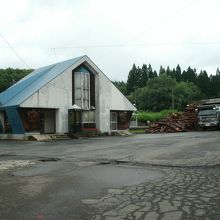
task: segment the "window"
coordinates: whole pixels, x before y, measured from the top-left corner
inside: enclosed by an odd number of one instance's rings
[[[113,130],[117,130],[117,112],[110,112],[110,129]]]
[[[83,111],[83,123],[95,123],[95,111]]]

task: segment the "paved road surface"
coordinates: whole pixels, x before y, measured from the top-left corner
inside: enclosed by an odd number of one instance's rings
[[[0,220],[17,219],[50,219],[114,219],[169,219],[220,219],[220,131],[215,132],[201,132],[168,134],[138,135],[130,137],[106,137],[49,142],[0,141]]]

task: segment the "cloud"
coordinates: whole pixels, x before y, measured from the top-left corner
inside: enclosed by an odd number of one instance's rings
[[[58,0],[49,1],[39,0],[10,0],[6,1],[0,0],[1,5],[0,12],[0,31],[16,50],[23,59],[33,68],[35,68],[59,61],[86,54],[113,80],[126,80],[129,71],[134,63],[141,66],[144,63],[148,64],[151,63],[154,68],[158,70],[160,65],[174,67],[179,63],[183,69],[189,66],[198,69],[207,69],[211,75],[214,73],[219,63],[218,59],[219,55],[219,46],[218,41],[220,34],[218,23],[220,19],[220,15],[218,11],[220,4],[219,0],[188,0],[184,1],[176,0],[139,0],[135,1],[131,0],[83,0],[79,1],[65,0],[62,1]],[[26,67],[7,46],[4,41],[0,38],[0,68],[4,68],[9,66],[22,68]]]

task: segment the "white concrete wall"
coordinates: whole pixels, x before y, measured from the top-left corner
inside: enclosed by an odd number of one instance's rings
[[[99,121],[98,128],[103,132],[110,132],[110,117],[111,99],[111,84],[107,78],[103,74],[99,74],[98,79],[99,77],[99,103],[98,110],[99,108],[98,123]]]
[[[59,133],[63,133],[68,132],[68,110],[72,105],[72,69],[70,68],[58,76],[53,80],[34,94],[21,104],[21,107],[38,108],[52,108],[57,109],[56,112],[56,132]]]
[[[103,132],[110,132],[110,110],[132,111],[136,111],[136,109],[127,99],[112,83],[104,73],[87,57],[86,60],[86,65],[89,69],[90,66],[96,74],[98,74],[96,77],[96,90],[98,85],[98,91],[96,91],[96,95],[98,94],[98,96],[96,99],[96,125],[98,129]]]
[[[99,109],[99,116],[98,114],[99,120],[99,126],[98,128],[103,132],[110,132],[110,110],[127,111],[136,111],[136,109],[128,100],[111,82],[104,74],[99,74]]]
[[[136,109],[124,95],[111,83],[111,110],[118,110],[127,111],[125,110],[130,111],[136,111]]]
[[[100,113],[99,115],[100,110],[100,106],[99,91],[99,75],[95,75],[95,118],[96,128],[100,130]]]

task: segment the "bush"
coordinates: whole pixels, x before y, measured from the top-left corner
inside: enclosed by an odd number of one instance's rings
[[[137,116],[138,122],[145,122],[149,121],[152,122],[160,120],[166,118],[172,113],[173,113],[173,110],[163,110],[159,112],[139,112]],[[132,116],[132,120],[135,120],[135,116]]]

